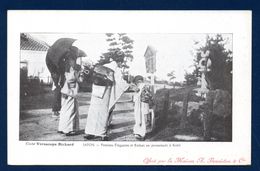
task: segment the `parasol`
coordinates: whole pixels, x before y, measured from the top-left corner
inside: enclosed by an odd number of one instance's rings
[[[87,55],[83,50],[79,49],[78,52],[78,57],[86,57]]]
[[[58,84],[59,80],[64,77],[65,67],[65,60],[64,60],[68,53],[72,53],[76,52],[76,57],[82,57],[86,56],[86,53],[83,51],[72,45],[76,40],[77,39],[67,38],[61,38],[57,40],[49,49],[46,56],[46,63],[47,67],[50,72],[52,76],[52,78],[55,84]]]
[[[67,53],[72,45],[76,40],[77,39],[67,38],[60,38],[62,39],[58,39],[49,49],[46,56],[46,60],[52,61],[50,62],[58,67],[59,62],[62,57]]]
[[[69,38],[61,38],[57,40],[49,49],[46,56],[46,60],[52,61],[50,62],[58,67],[60,60],[65,57],[65,54],[71,50],[72,45],[76,40],[77,39]],[[85,52],[84,51],[77,48],[78,49],[78,53],[77,57],[83,57],[87,56]]]

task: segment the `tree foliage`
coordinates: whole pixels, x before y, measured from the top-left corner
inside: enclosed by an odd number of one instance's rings
[[[201,56],[203,51],[204,54],[208,49],[209,53],[210,51],[209,58],[211,61],[211,71],[206,74],[206,79],[208,80],[210,89],[221,89],[231,91],[232,87],[232,61],[233,55],[231,50],[227,50],[225,47],[226,43],[228,43],[224,39],[222,35],[218,34],[215,36],[207,36],[205,45],[202,46],[197,49],[196,48],[194,63],[195,69],[192,74],[195,76],[199,76],[200,74],[198,69],[199,61],[201,60],[202,56]]]
[[[109,45],[108,52],[103,53],[98,62],[100,64],[104,64],[112,61],[116,61],[118,63],[119,67],[123,68],[123,71],[127,72],[126,69],[129,68],[128,63],[127,65],[128,62],[133,60],[133,54],[132,56],[133,51],[132,50],[134,41],[125,33],[106,33],[107,38],[106,41],[107,41]],[[123,52],[123,54],[118,55],[116,54],[120,53]]]
[[[196,85],[196,84],[198,80],[197,81],[196,71],[195,70],[191,73],[185,72],[184,79],[185,77],[185,84],[189,86],[192,85]]]
[[[173,71],[172,71],[166,75],[168,76],[170,81],[172,81],[176,78],[175,73],[174,69]]]

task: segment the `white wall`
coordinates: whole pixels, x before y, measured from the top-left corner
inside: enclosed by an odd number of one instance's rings
[[[47,51],[35,51],[25,50],[21,50],[20,53],[20,60],[23,61],[25,60],[28,61],[28,76],[39,76],[40,80],[43,80],[44,83],[48,83],[51,79],[51,77],[45,62],[45,58],[47,53]]]

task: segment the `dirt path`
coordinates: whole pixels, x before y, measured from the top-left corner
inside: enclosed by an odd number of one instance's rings
[[[46,104],[41,104],[44,106],[43,109],[34,109],[22,110],[20,114],[20,134],[19,136],[20,140],[33,141],[35,140],[40,141],[76,141],[74,140],[80,141],[84,141],[83,134],[84,136],[84,130],[86,122],[87,114],[89,106],[90,94],[88,93],[81,93],[79,100],[80,108],[79,106],[80,120],[80,133],[79,135],[67,137],[67,136],[57,133],[58,119],[54,118],[53,119],[51,115],[52,113],[51,109],[46,107]],[[112,123],[113,125],[109,132],[109,141],[134,141],[135,139],[132,134],[132,130],[134,123],[133,108],[133,104],[131,101],[131,94],[127,94],[122,96],[120,100],[116,105],[114,112]],[[45,97],[49,97],[48,93]],[[28,100],[32,101],[31,98]],[[35,98],[38,99],[38,97]]]
[[[58,120],[51,116],[52,112],[49,103],[50,100],[46,97],[52,97],[47,93],[41,100],[41,104],[38,104],[37,109],[30,107],[30,104],[24,104],[24,106],[29,106],[28,110],[22,110],[20,114],[20,132],[19,136],[20,140],[29,141],[85,141],[83,137],[90,100],[90,93],[81,93],[79,98],[80,128],[80,134],[75,136],[67,136],[57,133]],[[124,94],[116,105],[116,107],[113,113],[112,127],[109,131],[109,141],[137,141],[133,135],[132,131],[134,124],[134,119],[133,106],[131,94]],[[163,126],[152,134],[147,136],[146,141],[180,141],[187,140],[196,141],[202,139],[197,135],[193,135],[194,130],[189,133],[188,134],[189,130],[179,130],[178,125],[171,116],[169,116],[166,124],[166,122],[162,124]],[[35,102],[31,96],[27,103],[31,101]],[[39,97],[35,97],[34,99],[39,99]],[[186,134],[186,136],[182,136]]]

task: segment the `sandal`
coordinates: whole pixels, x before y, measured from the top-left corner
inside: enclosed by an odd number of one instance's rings
[[[138,134],[134,134],[135,138],[138,140],[144,141],[145,139],[145,137],[142,137],[142,136]]]
[[[53,112],[52,117],[53,118],[59,118],[60,117],[60,113],[58,112]]]
[[[95,136],[94,135],[86,134],[84,135],[84,139],[89,140],[94,138]]]
[[[77,135],[77,132],[73,131],[67,133],[64,135],[69,136],[73,136]]]

